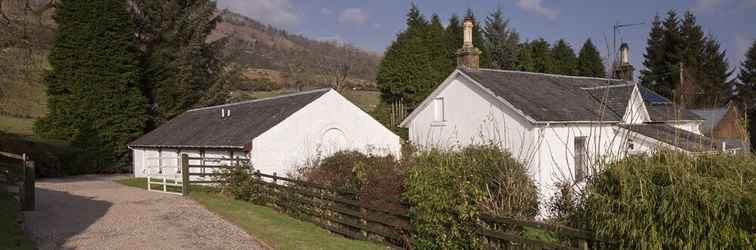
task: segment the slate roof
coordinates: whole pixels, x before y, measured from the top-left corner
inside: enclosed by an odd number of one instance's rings
[[[602,109],[601,99],[593,96],[601,96],[599,90],[588,90],[594,88],[600,88],[615,85],[627,85],[632,83],[624,80],[580,77],[513,71],[486,69],[477,70],[461,69],[463,73],[470,77],[497,96],[507,101],[526,115],[539,122],[620,122],[623,113],[618,115],[610,110]],[[620,105],[622,97],[612,95],[609,105],[624,110]],[[625,106],[628,99],[624,99]],[[617,89],[624,90],[627,88]]]
[[[283,121],[288,117],[323,95],[332,89],[319,89],[292,94],[243,102],[195,109],[187,111],[134,141],[128,145],[132,147],[165,147],[188,148],[242,148],[254,138]],[[221,119],[220,109],[228,109],[231,113],[230,117]]]
[[[670,126],[662,124],[623,124],[619,126],[642,135],[653,138],[670,145],[692,152],[707,152],[716,150],[720,146],[715,141],[707,137]]]
[[[720,108],[702,109],[691,109],[690,111],[694,113],[704,119],[704,121],[701,125],[700,130],[706,132],[710,132],[722,119],[726,115],[728,111],[728,106]]]

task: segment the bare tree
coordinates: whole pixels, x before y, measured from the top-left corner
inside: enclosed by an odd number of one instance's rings
[[[367,63],[361,53],[365,53],[356,48],[345,44],[343,45],[339,45],[334,53],[319,58],[322,75],[325,79],[327,84],[333,87],[334,89],[339,90],[343,89],[351,76],[355,74],[357,69],[362,68]]]

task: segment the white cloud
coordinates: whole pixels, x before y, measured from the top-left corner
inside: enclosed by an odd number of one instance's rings
[[[368,14],[360,8],[349,8],[342,10],[338,17],[338,22],[342,23],[357,24],[365,24],[368,20]]]
[[[226,8],[244,15],[264,23],[283,28],[288,28],[299,23],[300,17],[294,10],[288,0],[218,0],[218,8]]]
[[[320,13],[323,15],[329,15],[333,14],[333,11],[325,7],[320,9]]]
[[[517,6],[523,10],[533,12],[547,17],[551,19],[555,19],[559,13],[559,11],[554,9],[547,8],[541,5],[542,0],[517,0]]]
[[[756,7],[756,0],[696,0],[693,6],[693,11],[699,14],[710,14],[715,13],[726,14],[730,14],[734,12],[742,10],[747,10]]]
[[[737,32],[734,40],[735,46],[733,53],[735,54],[730,56],[734,56],[736,65],[730,65],[734,67],[739,70],[740,64],[745,58],[744,57],[746,53],[752,44],[753,41],[756,37],[750,34],[741,32]]]

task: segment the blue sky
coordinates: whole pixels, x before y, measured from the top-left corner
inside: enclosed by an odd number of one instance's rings
[[[664,15],[668,9],[676,9],[679,13],[689,9],[695,13],[705,32],[714,35],[726,50],[731,67],[738,65],[743,55],[756,37],[756,0],[694,0],[690,1],[646,0],[605,1],[597,0],[418,0],[367,0],[363,1],[333,0],[218,0],[220,7],[236,11],[268,24],[284,28],[291,32],[322,40],[336,40],[381,53],[405,26],[405,16],[411,2],[415,2],[427,18],[437,12],[445,22],[452,13],[463,14],[466,8],[472,8],[480,20],[498,6],[502,8],[511,25],[526,39],[532,40],[541,37],[552,43],[561,38],[566,39],[577,52],[584,41],[589,37],[604,55],[612,42],[612,25],[616,23],[638,23],[643,22],[647,24],[623,29],[616,39],[629,43],[632,52],[631,60],[637,69],[641,69],[647,36],[653,16],[657,14]]]

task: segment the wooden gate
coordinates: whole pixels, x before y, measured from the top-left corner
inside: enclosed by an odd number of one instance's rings
[[[21,154],[21,155],[0,151],[0,174],[4,183],[9,186],[3,188],[8,188],[10,192],[15,194],[21,205],[21,209],[24,211],[31,211],[35,209],[35,171],[34,162],[30,160],[26,154]]]

